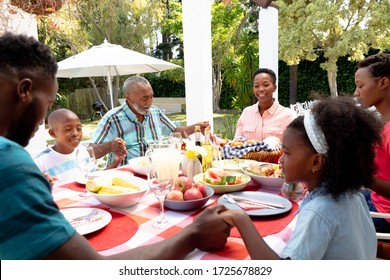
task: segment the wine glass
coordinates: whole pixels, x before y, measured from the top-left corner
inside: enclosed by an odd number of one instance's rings
[[[169,162],[165,161],[158,161],[156,162],[151,162],[149,165],[149,170],[148,174],[149,186],[152,192],[153,192],[160,203],[160,215],[157,221],[154,222],[152,226],[159,229],[164,229],[170,225],[165,216],[164,211],[164,201],[166,196],[170,190],[172,186],[173,179],[172,178],[172,173]]]
[[[77,166],[83,175],[85,177],[83,178],[85,182],[89,179],[89,173],[93,171],[94,171],[96,164],[96,159],[94,151],[92,146],[86,146],[82,145],[77,148],[76,153],[76,160]],[[87,191],[85,190],[84,192],[79,195],[84,197],[87,196]]]

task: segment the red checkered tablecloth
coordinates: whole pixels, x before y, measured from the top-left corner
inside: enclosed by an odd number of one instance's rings
[[[114,247],[99,251],[102,255],[109,255],[118,253],[143,245],[154,243],[174,235],[192,222],[195,216],[201,212],[203,208],[193,211],[176,211],[165,208],[165,214],[172,226],[164,230],[159,230],[152,227],[153,220],[158,218],[160,211],[158,202],[153,193],[149,192],[141,199],[139,203],[131,207],[125,208],[109,208],[92,197],[81,197],[79,192],[69,184],[62,186],[55,186],[53,189],[53,197],[57,204],[60,208],[75,207],[96,207],[127,216],[131,221],[135,221],[138,225],[136,232],[131,234],[131,238],[125,242],[118,244],[113,243]],[[224,251],[211,253],[198,250],[194,251],[185,258],[190,259],[250,259],[243,241],[237,233],[233,235],[229,239]],[[281,225],[275,229],[283,228],[278,232],[264,236],[265,242],[278,253],[282,251],[291,235],[295,226],[296,218],[292,210],[289,219],[283,216],[280,220]],[[253,181],[243,191],[262,191],[276,194],[278,193],[263,189]],[[204,207],[217,203],[217,201],[220,195],[215,194],[207,203]],[[272,231],[279,221],[275,221]],[[257,224],[258,229],[263,225]],[[254,219],[254,223],[258,223],[258,220]]]

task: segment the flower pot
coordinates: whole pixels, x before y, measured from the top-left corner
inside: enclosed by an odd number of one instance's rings
[[[200,173],[202,173],[202,165],[199,159],[197,158],[187,159],[189,158],[184,157],[181,163],[181,165],[182,171],[184,176],[187,176],[192,182],[194,176]]]

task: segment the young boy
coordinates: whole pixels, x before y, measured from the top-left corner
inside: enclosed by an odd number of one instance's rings
[[[48,117],[49,133],[56,141],[52,147],[49,147],[37,155],[36,155],[34,159],[40,170],[52,184],[56,179],[61,183],[75,181],[77,175],[79,171],[76,160],[76,155],[77,149],[80,149],[82,153],[87,153],[86,149],[80,144],[83,135],[81,122],[78,116],[73,112],[67,109],[59,109],[52,112]],[[116,168],[122,159],[122,158],[116,156],[114,162],[110,164],[107,168]],[[118,138],[112,141],[124,141]]]

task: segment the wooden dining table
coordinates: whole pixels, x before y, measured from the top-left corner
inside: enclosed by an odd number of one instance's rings
[[[52,193],[55,201],[61,210],[72,208],[96,208],[104,210],[110,213],[112,218],[108,224],[100,229],[84,235],[96,251],[103,255],[110,255],[122,252],[137,247],[161,241],[175,234],[191,223],[197,215],[207,207],[217,204],[220,194],[214,194],[202,208],[191,211],[178,211],[165,208],[165,215],[171,225],[165,229],[155,229],[151,224],[160,216],[160,208],[158,200],[152,192],[148,191],[137,204],[126,208],[111,208],[101,203],[90,195],[80,196],[85,189],[85,185],[75,182],[53,185]],[[294,229],[297,217],[297,212],[300,202],[292,202],[291,210],[283,214],[268,216],[251,216],[253,223],[267,244],[277,253],[282,252]],[[223,251],[217,252],[207,252],[196,249],[188,255],[185,259],[202,260],[219,260],[223,259],[240,260],[245,260],[250,258],[243,241],[237,229],[233,228]],[[279,191],[266,189],[252,180],[242,191],[262,192],[280,195]],[[117,169],[126,172],[130,172],[139,177],[145,179],[144,175],[136,174],[128,165]]]

